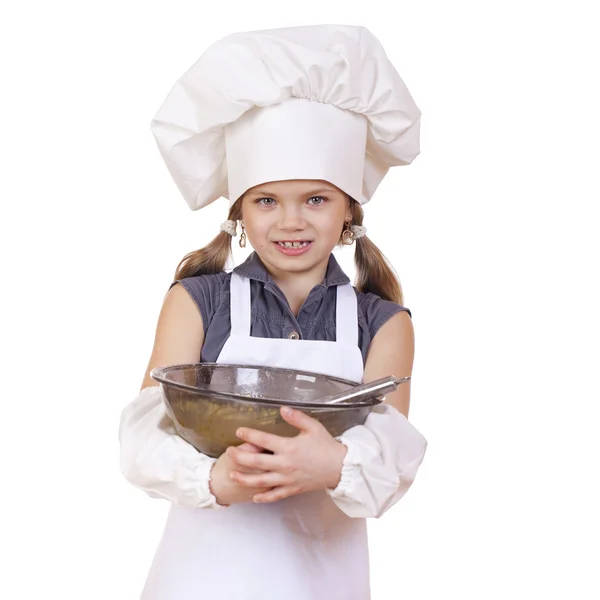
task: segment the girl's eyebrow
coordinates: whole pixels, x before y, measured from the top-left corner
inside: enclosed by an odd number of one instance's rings
[[[276,195],[266,190],[259,189],[248,193],[250,194],[248,195],[259,196],[263,196],[276,197]]]
[[[298,195],[306,195],[313,196],[318,194],[327,193],[332,193],[336,191],[334,188],[321,188],[316,190],[312,190],[308,192],[300,194]],[[267,190],[260,189],[255,191],[251,192],[251,195],[257,195],[261,196],[277,198],[278,195]]]
[[[337,191],[333,188],[320,188],[320,189],[312,191],[311,191],[310,195],[315,195],[323,193],[332,193]]]

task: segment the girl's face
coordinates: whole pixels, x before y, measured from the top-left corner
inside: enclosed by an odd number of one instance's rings
[[[265,183],[249,189],[244,195],[242,201],[242,220],[250,243],[270,272],[304,272],[327,264],[331,252],[338,242],[345,222],[351,220],[350,199],[345,193],[330,183],[320,180],[291,180]]]

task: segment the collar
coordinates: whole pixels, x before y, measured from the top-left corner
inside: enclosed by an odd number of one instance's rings
[[[252,252],[248,258],[241,264],[233,269],[234,272],[244,277],[262,282],[263,284],[267,284],[273,280],[256,252]],[[329,260],[325,277],[321,285],[326,288],[349,283],[350,279],[346,275],[333,255],[331,254]]]

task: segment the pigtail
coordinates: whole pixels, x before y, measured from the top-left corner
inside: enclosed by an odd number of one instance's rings
[[[203,248],[191,252],[184,256],[177,267],[174,280],[178,280],[199,275],[210,274],[216,274],[224,270],[231,256],[231,250],[232,236],[228,233],[221,231],[213,240]],[[229,212],[229,219],[234,221],[241,220],[241,202],[236,202],[231,208]]]
[[[357,273],[355,285],[358,291],[374,293],[382,298],[402,305],[404,301],[400,281],[392,266],[379,249],[366,235],[356,240],[355,261]],[[351,200],[352,225],[362,225],[364,216],[363,209],[359,203]]]

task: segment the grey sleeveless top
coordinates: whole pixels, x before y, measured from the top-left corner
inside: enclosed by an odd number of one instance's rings
[[[251,335],[257,337],[336,341],[336,286],[350,281],[332,254],[330,258],[324,282],[313,288],[296,317],[291,310],[283,293],[272,279],[256,253],[252,253],[245,262],[233,270],[251,281]],[[215,362],[230,334],[230,304],[229,285],[231,274],[224,271],[218,274],[189,277],[172,282],[169,288],[178,283],[183,285],[197,305],[203,320],[205,338],[199,362]],[[412,317],[410,310],[396,303],[384,300],[375,294],[356,291],[358,308],[359,343],[365,365],[370,342],[385,322],[398,312],[405,311]]]

